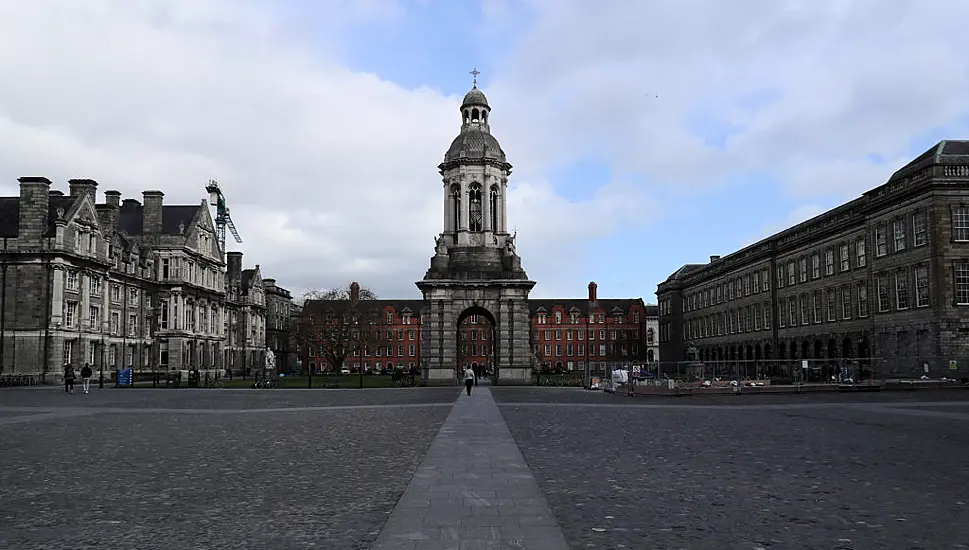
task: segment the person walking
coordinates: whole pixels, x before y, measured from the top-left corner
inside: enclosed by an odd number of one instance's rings
[[[81,369],[80,374],[82,379],[82,383],[83,393],[88,394],[90,387],[90,383],[93,372],[90,366],[86,363]]]
[[[67,364],[64,368],[64,376],[65,392],[71,394],[73,393],[74,381],[76,377],[73,365]]]
[[[475,382],[476,377],[474,371],[469,367],[467,367],[464,373],[464,380],[468,396],[471,396],[472,388]]]

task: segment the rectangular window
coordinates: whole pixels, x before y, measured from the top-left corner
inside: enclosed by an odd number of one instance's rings
[[[842,297],[842,319],[850,319],[852,310],[851,288],[847,286],[841,289]]]
[[[795,260],[790,260],[787,265],[787,271],[788,279],[787,281],[789,285],[794,285],[796,281],[795,279],[796,275],[795,266]]]
[[[100,310],[98,306],[89,306],[89,328],[93,330],[100,330]]]
[[[762,320],[763,314],[760,304],[754,305],[754,331],[760,331],[762,326]]]
[[[858,317],[867,317],[868,313],[868,304],[867,283],[863,282],[859,282],[857,287],[858,291]]]
[[[800,303],[801,325],[808,325],[810,321],[810,311],[809,294],[802,294],[799,298]]]
[[[839,256],[840,264],[840,268],[842,272],[848,271],[850,268],[850,255],[849,246],[846,242],[840,245],[840,258]]]
[[[753,274],[753,282],[752,289],[754,293],[759,293],[761,285],[760,279],[760,275],[761,275],[759,271],[755,271]]]
[[[776,269],[777,273],[777,282],[778,288],[783,288],[785,281],[785,277],[783,265],[778,265]]]
[[[567,356],[573,356],[574,354],[574,349],[573,344],[567,344],[566,348],[567,354]]]
[[[880,225],[875,228],[876,257],[881,257],[887,254],[887,230],[884,225]]]
[[[808,277],[807,266],[807,258],[803,257],[798,260],[799,266],[799,281],[803,283],[807,281]]]
[[[113,284],[111,287],[111,294],[110,299],[115,302],[121,302],[121,285],[117,284]]]
[[[886,312],[890,310],[890,293],[888,279],[887,275],[879,275],[876,279],[876,287],[878,312]]]
[[[102,282],[100,277],[96,276],[91,276],[89,279],[89,289],[91,294],[95,296],[100,296],[102,291]]]
[[[856,267],[866,267],[866,242],[865,238],[861,238],[856,241]]]
[[[825,274],[829,276],[834,274],[834,250],[830,248],[825,251]]]
[[[585,354],[585,348],[584,344],[578,344],[577,351],[577,355],[581,356]]]
[[[773,311],[772,306],[770,302],[765,302],[763,306],[763,325],[765,330],[770,330],[772,325],[772,317]]]
[[[952,213],[953,239],[957,241],[969,241],[969,207],[960,205],[953,208]]]
[[[789,326],[793,328],[797,326],[797,296],[791,296],[788,300],[788,308]]]
[[[906,231],[905,222],[903,219],[893,220],[893,231],[894,251],[897,252],[904,250],[906,247]]]
[[[67,301],[65,309],[65,325],[68,327],[74,327],[77,321],[78,303],[77,301]]]
[[[927,230],[926,215],[924,211],[915,211],[912,216],[913,242],[913,247],[918,247],[927,244]]]
[[[814,319],[814,323],[822,323],[822,290],[815,290],[814,293],[813,299]]]
[[[169,279],[171,270],[170,267],[170,258],[163,258],[161,261],[161,272],[160,277],[163,279]]]
[[[908,282],[908,274],[906,270],[896,272],[895,277],[896,306],[898,310],[908,309],[909,305]]]
[[[76,271],[67,271],[67,281],[66,285],[68,290],[77,290],[79,285],[78,284],[78,275]]]
[[[916,301],[916,307],[925,307],[929,305],[929,289],[928,266],[916,266],[915,271]]]
[[[160,309],[160,316],[159,323],[161,329],[169,329],[169,302],[166,300],[162,300],[159,305]]]
[[[606,345],[604,344],[600,344],[599,347],[599,351],[598,355],[601,356],[605,356],[606,354]]]
[[[111,334],[118,334],[120,329],[120,314],[117,312],[112,312],[110,315],[110,321],[109,325]]]
[[[768,268],[763,268],[761,273],[762,285],[762,290],[766,292],[770,290],[770,279],[769,272]]]
[[[816,279],[820,278],[820,253],[814,253],[811,258],[812,262],[812,278]]]
[[[827,321],[832,322],[836,320],[836,289],[827,289],[826,292],[826,301],[827,317]]]
[[[128,336],[134,336],[137,334],[138,318],[136,314],[129,314],[128,318],[128,322],[127,331]]]
[[[959,305],[969,305],[969,262],[958,262],[955,267],[955,278],[954,276],[956,303]]]

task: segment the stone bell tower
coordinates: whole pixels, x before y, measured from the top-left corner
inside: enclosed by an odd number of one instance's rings
[[[515,236],[508,233],[506,204],[507,184],[512,167],[490,129],[491,108],[485,95],[477,86],[475,77],[474,86],[464,97],[461,107],[461,128],[438,167],[443,180],[443,230],[435,240],[435,253],[424,279],[416,283],[423,293],[425,304],[421,346],[425,379],[430,384],[454,384],[463,366],[459,348],[459,325],[467,316],[476,315],[490,321],[493,329],[492,355],[496,384],[529,384],[534,357],[529,347],[528,294],[536,283],[528,279],[515,248]]]

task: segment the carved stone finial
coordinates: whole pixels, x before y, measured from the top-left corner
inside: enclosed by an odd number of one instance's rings
[[[56,210],[56,214],[58,219],[63,219],[65,214],[65,210],[64,208],[58,207]]]
[[[178,228],[179,234],[184,234],[185,230],[185,224],[182,220],[181,222],[179,222]]]

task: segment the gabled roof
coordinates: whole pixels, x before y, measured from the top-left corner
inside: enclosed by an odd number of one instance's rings
[[[17,238],[19,230],[19,215],[20,197],[0,197],[0,238]],[[50,195],[49,202],[46,237],[53,235],[58,209],[63,209],[66,213],[80,198],[60,195]]]
[[[201,205],[162,205],[162,227],[161,234],[166,235],[181,235],[180,228],[187,230],[195,220]],[[129,235],[138,236],[143,234],[143,228],[144,206],[133,200],[127,200],[122,203],[119,214],[119,226]]]
[[[568,312],[574,312],[582,316],[588,315],[591,303],[586,299],[576,299],[528,299],[530,316],[551,311],[555,307],[562,307]],[[599,299],[591,305],[592,309],[599,309],[612,314],[617,312],[627,313],[634,305],[644,307],[643,299],[639,298],[627,298],[623,299]]]

